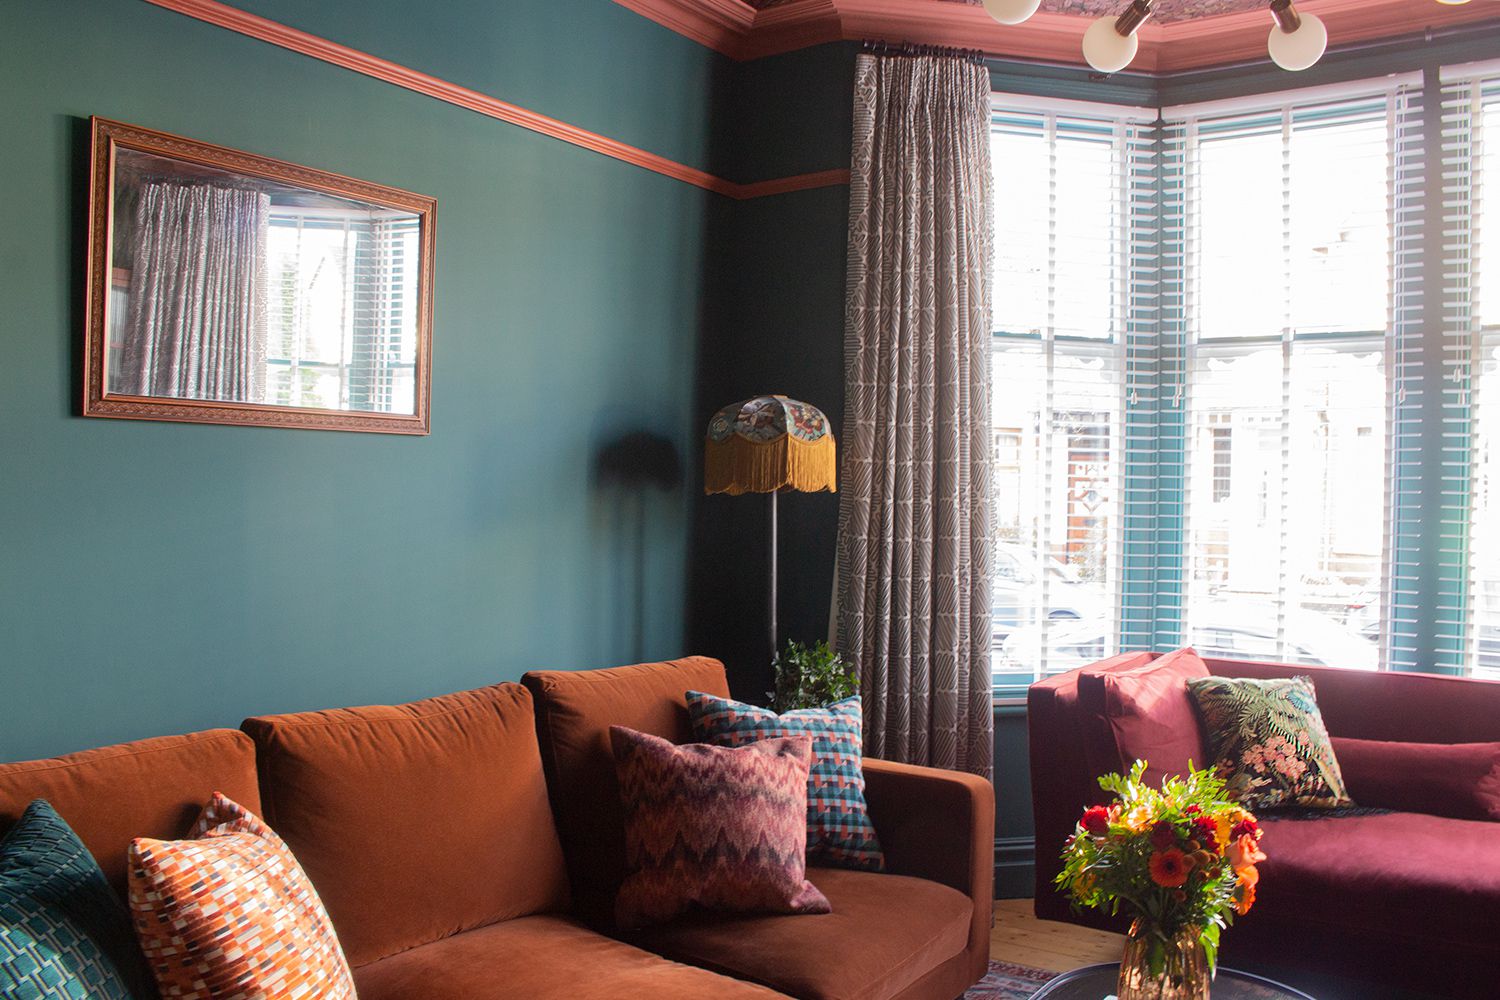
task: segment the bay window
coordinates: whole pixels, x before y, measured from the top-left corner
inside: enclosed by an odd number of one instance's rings
[[[1499,225],[1483,226],[1484,171],[1500,158],[1500,137],[1485,145],[1484,127],[1500,128],[1500,80],[1470,73],[1445,84],[1448,128],[1445,185],[1450,366],[1431,365],[1432,304],[1422,298],[1425,240],[1434,229],[1420,74],[1158,111],[996,95],[993,134],[997,197],[994,329],[997,545],[993,653],[997,692],[1014,693],[1037,678],[1125,649],[1167,649],[1191,643],[1206,655],[1356,668],[1500,671],[1500,493],[1491,493],[1488,456],[1500,432],[1500,307],[1500,265]],[[1443,485],[1434,483],[1433,441],[1443,446]],[[1434,552],[1453,563],[1433,572]]]

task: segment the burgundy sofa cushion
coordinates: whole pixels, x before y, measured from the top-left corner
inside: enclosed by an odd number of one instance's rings
[[[1256,908],[1243,922],[1264,931],[1280,923],[1320,927],[1341,936],[1373,936],[1396,942],[1436,941],[1494,959],[1499,949],[1494,931],[1494,914],[1500,911],[1500,866],[1488,861],[1500,856],[1500,825],[1401,812],[1307,820],[1263,818],[1265,861],[1261,863]]]
[[[1186,774],[1190,761],[1200,767],[1208,766],[1199,719],[1187,687],[1187,681],[1209,677],[1208,667],[1193,649],[1185,648],[1134,665],[1117,657],[1086,669],[1078,678],[1078,695],[1081,708],[1106,719],[1113,739],[1117,768],[1129,767],[1137,758],[1147,760],[1146,780],[1155,785],[1170,775]]]
[[[1351,798],[1360,805],[1475,821],[1500,821],[1500,743],[1445,744],[1389,742],[1334,737],[1332,743]]]

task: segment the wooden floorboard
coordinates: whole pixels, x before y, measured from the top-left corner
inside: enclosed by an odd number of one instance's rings
[[[1123,947],[1123,936],[1060,922],[1039,920],[1033,913],[1031,899],[999,900],[995,905],[995,921],[991,936],[991,956],[993,960],[1010,962],[1057,972],[1067,971],[1085,965],[1119,960]]]

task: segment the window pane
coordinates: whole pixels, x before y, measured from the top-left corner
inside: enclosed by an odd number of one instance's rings
[[[1383,105],[1377,117],[1347,123],[1298,125],[1290,141],[1291,321],[1297,332],[1380,332],[1387,328],[1388,252],[1387,192],[1388,188],[1387,124]]]
[[[1202,338],[1279,336],[1286,323],[1282,177],[1283,159],[1280,122],[1273,129],[1250,134],[1204,139],[1200,147],[1196,183],[1199,244],[1197,314]]]
[[[994,360],[994,421],[1004,432],[997,435],[995,576],[992,582],[992,639],[997,679],[1023,683],[1046,674],[1073,669],[1113,652],[1117,628],[1112,605],[1121,452],[1120,373],[1114,345],[1010,344],[1000,342]],[[1051,399],[1048,392],[1047,356],[1052,353]],[[1019,453],[1020,462],[1004,461]]]

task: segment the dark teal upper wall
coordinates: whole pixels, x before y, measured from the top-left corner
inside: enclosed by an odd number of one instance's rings
[[[714,198],[686,184],[133,0],[19,0],[5,5],[0,33],[0,172],[7,190],[0,221],[0,760],[48,754],[140,736],[237,723],[245,714],[399,700],[512,678],[531,667],[589,667],[683,652],[688,495],[650,496],[645,636],[635,636],[630,505],[592,479],[591,462],[600,445],[633,429],[664,433],[686,451],[695,447],[693,398],[707,207]],[[431,436],[425,438],[82,419],[76,412],[86,118],[93,113],[418,191],[439,199]],[[608,0],[553,4],[467,4],[482,30],[442,33],[420,68],[459,79],[491,57],[496,37],[525,37],[528,53],[495,60],[495,94],[634,142],[705,153],[707,102],[667,101],[664,92],[705,79],[719,57],[638,18],[640,31]],[[341,37],[399,57],[426,19],[447,22],[452,5],[285,5],[330,10],[368,35]],[[664,77],[615,76],[615,88],[575,86],[580,77],[597,78],[600,55],[579,38],[610,35],[616,69],[648,65]]]

